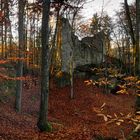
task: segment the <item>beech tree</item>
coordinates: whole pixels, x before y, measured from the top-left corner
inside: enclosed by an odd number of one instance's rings
[[[49,89],[49,20],[50,4],[50,0],[43,0],[42,7],[43,7],[42,24],[42,29],[41,33],[43,34],[41,35],[42,41],[42,53],[41,74],[41,93],[40,108],[39,117],[37,125],[40,130],[43,131],[50,131],[50,129],[48,121],[48,105]]]
[[[24,9],[26,1],[24,0],[18,0],[18,9],[19,13],[18,18],[19,23],[18,26],[19,24],[18,29],[18,37],[19,41],[18,52],[19,50],[18,54],[18,58],[19,58],[17,63],[16,74],[17,77],[22,77],[23,73],[23,61],[22,57],[23,58],[24,47],[25,43],[24,45],[25,41],[24,40]],[[16,94],[15,107],[16,111],[20,112],[21,110],[21,104],[22,88],[22,79],[21,81],[20,79],[16,81]]]
[[[136,64],[137,62],[136,67],[137,73],[140,69],[140,42],[139,44],[140,38],[139,40],[140,36],[140,0],[136,0]]]
[[[137,60],[139,59],[135,56],[137,56],[136,53],[136,40],[133,26],[131,17],[130,13],[129,4],[128,6],[128,1],[126,0],[124,0],[125,11],[126,15],[127,23],[129,32],[133,47],[133,60],[134,72],[134,76],[137,70],[137,66],[138,62],[137,63],[136,58]]]

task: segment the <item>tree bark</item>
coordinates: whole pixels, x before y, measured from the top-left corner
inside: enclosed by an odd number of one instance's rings
[[[17,64],[17,68],[16,72],[17,70],[16,76],[18,77],[22,77],[23,73],[23,60],[20,58],[23,58],[23,53],[25,44],[24,37],[24,14],[25,0],[18,0],[19,13],[18,17],[19,23],[18,31],[19,41],[18,56],[19,59]],[[22,88],[22,80],[17,80],[16,83],[16,97],[15,104],[15,108],[17,112],[21,112],[21,104]]]
[[[56,40],[58,29],[59,15],[59,11],[61,10],[58,10],[57,13],[56,18],[56,22],[55,29],[52,41],[52,48],[50,52],[51,53],[50,66],[50,72],[52,76],[54,73],[55,66],[56,62],[56,55],[57,51],[56,44]]]
[[[129,6],[127,0],[124,0],[125,6],[126,15],[128,23],[129,31],[129,32],[131,39],[133,45],[135,45],[135,38],[133,28],[132,22],[130,14]]]
[[[4,40],[3,35],[4,33],[3,29],[4,31],[4,24],[3,26],[4,23],[3,18],[3,14],[0,20],[0,27],[1,33],[0,38],[1,36],[1,58],[4,58]],[[3,3],[5,2],[1,1],[0,7],[1,11],[2,14],[4,12]]]
[[[41,95],[40,108],[39,117],[37,125],[40,130],[43,131],[50,131],[50,128],[48,124],[48,105],[49,89],[49,20],[50,4],[50,0],[43,0],[43,9],[42,26],[42,56],[41,73]]]
[[[140,69],[140,41],[139,43],[140,39],[139,36],[140,38],[140,0],[136,0],[136,72],[138,73]]]
[[[132,22],[130,14],[129,6],[127,0],[124,0],[126,15],[127,20],[128,22],[129,32],[133,46],[133,61],[134,71],[133,69],[134,76],[136,73],[136,65],[137,67],[136,60],[136,43],[135,34],[134,34]]]

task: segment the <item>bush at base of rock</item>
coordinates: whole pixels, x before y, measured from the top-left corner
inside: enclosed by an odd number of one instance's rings
[[[70,74],[65,72],[59,71],[61,72],[58,72],[54,78],[55,82],[58,87],[64,87],[70,85]]]

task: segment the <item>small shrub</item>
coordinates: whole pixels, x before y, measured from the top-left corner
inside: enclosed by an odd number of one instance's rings
[[[64,87],[68,85],[70,85],[70,75],[68,73],[64,72],[58,72],[55,77],[54,80],[55,78],[55,82],[58,87]]]

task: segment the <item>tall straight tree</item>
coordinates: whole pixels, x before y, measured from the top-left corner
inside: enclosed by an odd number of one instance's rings
[[[22,77],[23,73],[23,53],[25,45],[24,34],[25,36],[24,31],[24,11],[26,0],[18,0],[18,23],[19,21],[18,26],[19,24],[18,29],[18,37],[19,41],[18,50],[18,58],[19,58],[17,63],[17,67],[16,72],[17,70],[16,76],[18,77]],[[21,103],[22,87],[22,80],[17,80],[16,85],[16,93],[15,108],[17,112],[20,112],[21,110]]]
[[[139,73],[140,67],[140,0],[136,0],[136,69],[137,73]]]
[[[1,58],[4,58],[4,36],[3,38],[4,30],[4,16],[3,11],[4,13],[4,6],[3,8],[4,3],[3,5],[4,1],[2,0],[1,0],[0,7],[1,11],[0,9],[1,14],[0,12],[1,16],[0,20],[0,24],[1,36],[0,34],[1,42]]]
[[[42,37],[41,35],[42,41],[42,53],[41,74],[41,93],[40,108],[39,117],[37,125],[40,130],[43,131],[50,131],[50,128],[48,122],[48,105],[49,89],[49,20],[50,4],[50,0],[43,0],[43,5],[42,3],[43,8],[42,23]]]
[[[131,18],[130,13],[129,6],[127,0],[124,0],[125,8],[127,21],[128,23],[129,31],[132,43],[133,43],[134,46],[135,44],[135,37],[133,27]]]
[[[129,7],[128,2],[127,0],[124,0],[125,11],[126,13],[127,22],[129,30],[129,32],[133,46],[133,53],[134,63],[133,61],[134,65],[134,76],[136,72],[136,41],[134,32],[133,27],[132,20],[131,19]]]

